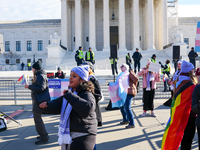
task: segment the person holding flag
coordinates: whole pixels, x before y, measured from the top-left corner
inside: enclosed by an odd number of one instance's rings
[[[192,94],[197,83],[197,79],[196,78],[193,74],[194,74],[194,65],[191,63],[184,60],[183,61],[181,67],[181,72],[175,85],[174,90],[174,95],[171,106],[171,112],[169,120],[166,126],[162,141],[161,148],[161,150],[178,150],[180,144],[181,142],[181,150],[185,149],[187,150],[191,149],[191,145],[195,134],[195,126],[196,114],[192,111],[191,110],[192,98]]]

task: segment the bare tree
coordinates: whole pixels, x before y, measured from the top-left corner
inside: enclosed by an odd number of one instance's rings
[[[8,52],[6,52],[3,54],[5,58],[10,60],[10,64],[13,65],[17,64],[16,63],[16,59],[20,59],[22,56],[16,53]]]

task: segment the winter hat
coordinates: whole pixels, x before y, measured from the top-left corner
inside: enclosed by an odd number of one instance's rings
[[[185,73],[189,72],[194,69],[194,65],[191,63],[184,60],[182,62],[181,69],[181,73]]]
[[[151,58],[156,57],[156,54],[153,54]]]
[[[32,68],[36,69],[37,70],[41,70],[42,68],[41,62],[39,61],[35,62],[32,66]]]
[[[61,71],[62,70],[61,67],[59,67],[56,69]]]
[[[179,60],[178,63],[182,64],[183,60]]]
[[[129,67],[128,65],[123,63],[120,67],[121,68],[123,66],[125,66],[128,71]]]
[[[76,74],[80,76],[83,80],[88,81],[89,70],[89,66],[88,65],[84,65],[82,66],[78,66],[73,68],[71,71],[75,72]]]
[[[94,69],[93,65],[90,61],[86,61],[81,64],[82,65],[89,65],[89,67],[92,71]]]

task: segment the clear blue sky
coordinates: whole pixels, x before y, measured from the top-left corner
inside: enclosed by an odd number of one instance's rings
[[[60,19],[61,17],[61,1],[59,0],[0,0],[0,7],[1,5],[0,14],[0,21],[20,20],[24,20],[43,19]],[[178,13],[179,17],[192,17],[197,16],[195,17],[200,17],[200,0],[178,0],[178,5],[179,3],[178,9]]]

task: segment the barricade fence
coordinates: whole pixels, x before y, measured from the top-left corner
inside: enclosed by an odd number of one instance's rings
[[[25,85],[21,85],[17,80],[0,80],[0,100],[14,100],[15,105],[17,105],[17,100],[31,100],[31,90],[28,89],[23,86]],[[164,99],[172,97],[170,91],[166,92],[162,92],[164,91],[164,85],[163,81],[161,81],[157,83],[157,87],[155,91],[155,99]],[[111,82],[113,82],[113,80],[111,77],[107,77],[103,79],[103,83],[101,79],[100,83],[101,89],[105,99],[109,99],[108,87],[108,83]],[[139,93],[137,93],[136,97],[133,98],[136,100],[141,100],[143,97],[142,78],[139,78]]]

